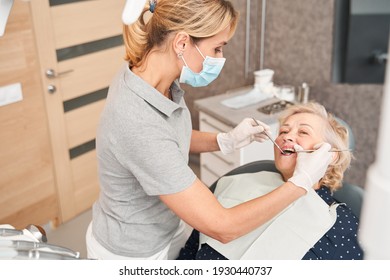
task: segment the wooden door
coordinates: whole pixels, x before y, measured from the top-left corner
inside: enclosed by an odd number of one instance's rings
[[[9,224],[20,229],[24,228],[29,224],[43,225],[57,218],[59,214],[55,179],[47,120],[40,76],[39,63],[36,56],[37,51],[35,41],[34,32],[31,26],[30,8],[28,3],[18,0],[13,5],[4,36],[0,38],[0,101],[5,97],[4,87],[19,87],[22,97],[20,101],[0,106],[0,224]]]
[[[105,101],[108,86],[123,62],[124,52],[121,34],[122,30],[121,15],[125,2],[108,0],[79,1],[71,0],[34,0],[30,2],[39,55],[41,78],[44,90],[44,97],[46,105],[54,164],[60,212],[60,222],[66,221],[89,208],[97,197],[99,191],[95,147],[95,135],[99,116]]]

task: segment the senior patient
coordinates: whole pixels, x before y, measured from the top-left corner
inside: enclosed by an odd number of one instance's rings
[[[363,251],[359,245],[357,237],[358,227],[358,219],[347,205],[337,202],[332,196],[333,192],[342,187],[343,172],[349,167],[352,155],[349,151],[333,152],[333,160],[322,179],[318,182],[313,182],[313,190],[309,190],[307,194],[288,207],[284,211],[264,225],[242,237],[225,244],[219,242],[194,230],[177,259],[289,259],[342,260],[363,259]],[[257,173],[243,174],[222,177],[218,182],[215,194],[219,201],[226,207],[230,207],[272,191],[276,187],[293,176],[297,156],[306,156],[298,150],[315,148],[323,142],[329,143],[333,149],[342,150],[348,150],[348,131],[319,103],[295,104],[281,114],[279,134],[275,141],[283,149],[284,153],[274,148],[275,164],[280,174],[272,172],[262,171]]]

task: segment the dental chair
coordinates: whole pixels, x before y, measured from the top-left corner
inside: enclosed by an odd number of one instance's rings
[[[364,190],[360,187],[343,181],[343,186],[338,190],[334,192],[333,197],[340,203],[346,203],[348,207],[350,207],[353,213],[359,218],[360,218],[361,209],[363,201]],[[253,173],[263,171],[268,171],[273,172],[280,173],[276,168],[273,160],[261,160],[257,161],[254,161],[238,167],[230,171],[223,176],[228,176],[246,173]],[[353,152],[355,145],[354,136],[350,127],[346,122],[338,118],[335,118],[348,129],[349,137],[349,147]],[[210,186],[210,190],[214,192],[219,179]]]
[[[361,207],[362,206],[364,190],[362,188],[352,184],[347,183],[343,183],[343,187],[335,192],[334,192],[333,196],[338,202],[342,203],[346,203],[348,207],[350,207],[352,211],[358,218],[360,217]],[[224,176],[228,176],[246,173],[253,173],[262,171],[266,171],[280,173],[276,168],[275,164],[273,160],[262,160],[258,161],[254,161],[238,167],[225,174]],[[210,186],[210,191],[214,192],[218,182],[218,180]]]

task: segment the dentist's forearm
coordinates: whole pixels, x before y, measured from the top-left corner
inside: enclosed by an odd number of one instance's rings
[[[193,130],[192,133],[190,148],[190,153],[198,153],[209,152],[218,151],[219,149],[216,136],[217,136],[217,133],[207,132],[202,132],[197,130]]]

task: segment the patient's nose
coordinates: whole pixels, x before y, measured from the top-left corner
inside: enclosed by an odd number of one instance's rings
[[[283,141],[286,142],[294,142],[295,138],[293,134],[294,133],[289,132],[288,133],[284,133],[282,136]]]

